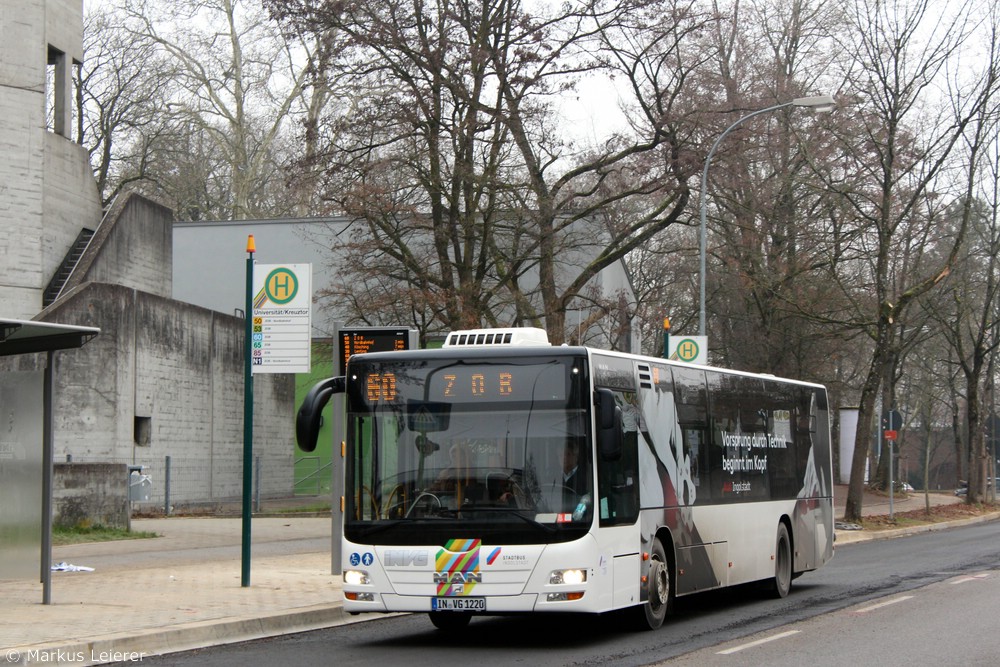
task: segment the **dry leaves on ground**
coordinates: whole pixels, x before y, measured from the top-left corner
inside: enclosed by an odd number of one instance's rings
[[[886,529],[972,518],[1000,512],[1000,505],[988,504],[968,504],[963,502],[959,503],[931,506],[929,512],[925,509],[920,509],[903,512],[895,512],[892,518],[888,515],[869,516],[864,518],[863,523],[864,528],[871,530]]]

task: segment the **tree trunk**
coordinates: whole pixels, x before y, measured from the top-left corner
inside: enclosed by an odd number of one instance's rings
[[[847,522],[861,522],[866,463],[869,451],[870,433],[876,397],[882,379],[882,357],[881,348],[877,343],[872,363],[862,390],[859,408],[858,423],[855,439],[850,479],[844,517]]]

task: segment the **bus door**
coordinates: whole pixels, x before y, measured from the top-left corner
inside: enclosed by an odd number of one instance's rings
[[[623,424],[624,435],[621,456],[613,460],[607,460],[600,455],[600,446],[596,455],[598,500],[596,506],[599,529],[595,534],[603,555],[601,566],[611,568],[610,574],[613,580],[612,590],[606,593],[610,598],[601,602],[614,608],[638,603],[641,561],[637,520],[639,515],[638,424],[627,412]],[[622,395],[616,392],[616,400],[623,405]]]

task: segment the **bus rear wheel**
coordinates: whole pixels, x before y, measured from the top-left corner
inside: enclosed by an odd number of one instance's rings
[[[650,562],[645,586],[647,597],[646,601],[635,610],[639,627],[643,629],[655,630],[661,627],[671,607],[673,594],[671,583],[669,564],[663,545],[658,538],[654,538],[650,555]]]
[[[464,629],[469,623],[473,614],[465,612],[459,612],[443,611],[441,612],[433,612],[429,613],[430,620],[437,629],[445,631],[452,631]]]
[[[784,598],[789,594],[793,575],[792,571],[793,567],[790,537],[786,526],[783,522],[778,525],[775,548],[775,573],[774,578],[769,587],[772,596],[776,598]]]

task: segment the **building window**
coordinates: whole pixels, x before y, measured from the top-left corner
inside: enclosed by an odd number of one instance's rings
[[[46,111],[47,129],[58,135],[68,138],[72,138],[72,132],[74,113],[73,95],[74,81],[71,68],[75,65],[67,54],[50,45],[48,49],[48,59],[46,73]]]
[[[134,441],[136,445],[143,446],[149,446],[151,442],[151,417],[147,417],[135,416],[134,421]]]

